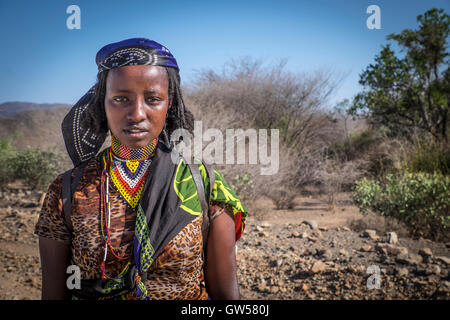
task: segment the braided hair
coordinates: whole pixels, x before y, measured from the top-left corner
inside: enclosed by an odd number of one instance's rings
[[[164,128],[160,134],[160,138],[163,135],[167,135],[167,139],[176,129],[185,129],[192,133],[194,126],[194,116],[185,105],[182,94],[180,84],[181,80],[178,70],[170,67],[164,67],[167,73],[169,82],[168,93],[169,98],[172,102],[168,109]],[[87,122],[88,126],[92,128],[96,134],[104,134],[108,129],[107,119],[105,109],[104,102],[106,94],[106,81],[109,70],[106,70],[97,74],[97,83],[95,87],[95,92],[90,101],[88,109],[83,120]]]

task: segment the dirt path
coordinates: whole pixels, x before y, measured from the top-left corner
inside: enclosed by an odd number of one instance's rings
[[[374,216],[362,217],[357,208],[352,205],[348,194],[342,194],[339,199],[340,204],[330,211],[324,201],[316,197],[299,197],[293,210],[275,210],[270,200],[262,199],[250,214],[245,232],[238,244],[238,274],[242,298],[247,299],[450,299],[449,265],[450,250],[448,245],[425,240],[413,240],[406,237],[403,229]],[[32,232],[38,216],[40,194],[18,189],[0,192],[0,299],[39,299],[41,283],[40,267],[37,240]],[[388,231],[395,231],[400,239],[394,244],[389,244],[385,235]],[[374,233],[365,233],[364,229],[374,229]]]

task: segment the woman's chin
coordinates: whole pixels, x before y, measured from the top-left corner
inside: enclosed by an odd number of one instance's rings
[[[125,145],[130,148],[135,149],[143,148],[149,145],[153,139],[152,138],[149,133],[150,132],[146,132],[132,133],[128,132],[123,134],[119,137],[117,137],[121,143]]]

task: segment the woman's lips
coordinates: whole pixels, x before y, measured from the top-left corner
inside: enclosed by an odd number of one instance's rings
[[[148,132],[147,130],[137,129],[124,129],[123,131],[127,136],[135,138],[140,138],[146,135]]]

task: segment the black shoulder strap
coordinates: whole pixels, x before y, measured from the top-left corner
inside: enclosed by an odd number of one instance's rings
[[[205,194],[203,181],[197,164],[195,163],[187,163],[190,168],[193,178],[194,181],[196,185],[198,196],[201,204],[203,215],[208,209],[208,203],[206,202],[206,198]]]
[[[71,200],[72,202],[71,193],[71,177],[73,169],[71,169],[67,171],[62,175],[62,202],[63,206],[62,208],[63,212],[63,216],[66,226],[70,232],[71,233],[73,232],[73,228],[70,217],[71,211]]]
[[[204,164],[207,174],[209,178],[209,191],[207,195],[205,195],[204,188],[203,180],[199,171],[198,166],[195,162],[191,160],[190,162],[186,161],[191,171],[197,189],[198,195],[202,208],[202,215],[203,219],[202,224],[203,247],[206,251],[206,246],[208,235],[210,219],[209,216],[209,202],[214,186],[215,178],[215,174],[213,169],[210,165]]]
[[[209,231],[210,222],[211,222],[210,218],[210,214],[209,205],[213,190],[215,181],[215,175],[214,170],[211,165],[204,164],[206,171],[207,174],[209,178],[209,190],[207,198],[207,203],[208,205],[206,210],[203,214],[202,233],[203,231],[203,247],[206,252],[206,248]]]
[[[210,198],[213,192],[215,180],[215,175],[214,170],[212,166],[207,164],[204,164],[207,173],[209,178],[209,191],[208,204],[210,199]]]
[[[74,192],[81,179],[84,167],[86,166],[86,163],[82,163],[75,171],[75,175],[73,181],[71,181],[72,172],[74,171],[74,168],[70,169],[63,173],[62,178],[62,189],[63,215],[65,223],[67,227],[71,234],[73,233],[73,227],[71,217],[71,206]]]

